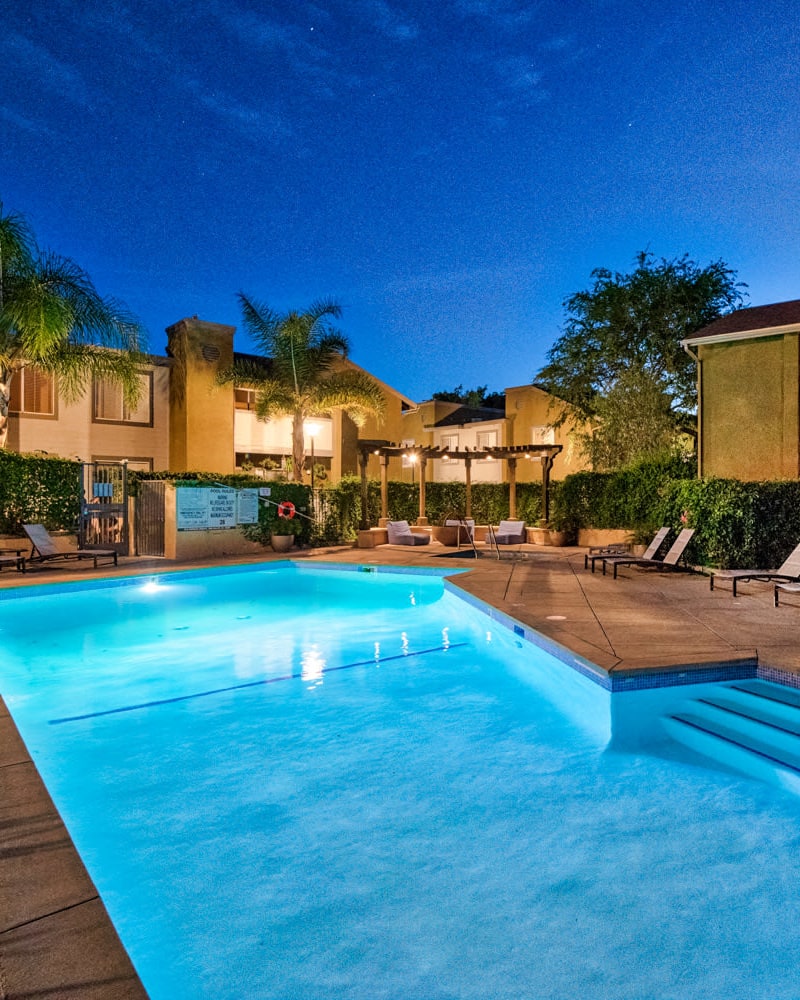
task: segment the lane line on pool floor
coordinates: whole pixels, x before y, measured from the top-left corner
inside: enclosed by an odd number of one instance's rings
[[[256,687],[284,681],[304,679],[301,671],[292,673],[190,694],[178,696],[72,716],[48,720],[48,725],[56,725],[146,709]],[[444,645],[414,652],[409,652],[383,657],[379,660],[371,659],[322,668],[319,673],[326,674],[363,666],[380,665],[393,661],[414,658],[467,646],[466,642]]]

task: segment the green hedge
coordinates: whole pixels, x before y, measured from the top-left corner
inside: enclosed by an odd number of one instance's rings
[[[660,525],[669,525],[677,530],[686,525],[696,529],[688,555],[690,560],[698,564],[726,567],[777,567],[800,541],[800,481],[790,481],[753,483],[722,479],[696,479],[691,466],[678,462],[648,464],[615,473],[577,473],[557,485],[555,505],[568,512],[574,527],[617,528],[632,530],[641,539],[652,535]]]
[[[0,534],[22,536],[22,523],[42,523],[49,530],[76,530],[80,513],[81,466],[78,462],[57,458],[26,455],[0,450]]]
[[[727,567],[778,566],[800,540],[800,481],[749,483],[718,479],[697,480],[692,466],[678,461],[648,464],[616,473],[579,473],[552,484],[551,519],[556,527],[575,531],[581,527],[629,529],[646,538],[662,524],[678,529],[686,523],[696,530],[688,558],[697,563]],[[0,451],[0,534],[21,535],[21,523],[42,523],[50,530],[75,530],[80,512],[80,462]],[[293,519],[298,542],[319,545],[354,541],[361,521],[361,483],[358,477],[347,477],[337,484],[317,491],[315,517],[312,521],[311,491],[306,485],[273,482],[271,501],[291,500],[299,514]],[[508,516],[508,484],[477,483],[472,486],[472,515],[478,523],[495,523]],[[219,475],[208,473],[129,473],[129,488],[134,495],[141,479],[162,479],[206,485],[217,483],[238,488],[264,486],[264,481],[245,474]],[[465,512],[464,483],[426,483],[427,517],[432,524],[441,523],[448,514]],[[388,485],[389,517],[414,522],[418,515],[419,485],[392,481]],[[517,484],[517,515],[532,525],[541,517],[541,488],[539,483]],[[275,504],[260,503],[259,524],[245,529],[249,536],[266,543],[278,518]],[[380,516],[380,483],[368,482],[368,512],[370,524],[376,525]]]

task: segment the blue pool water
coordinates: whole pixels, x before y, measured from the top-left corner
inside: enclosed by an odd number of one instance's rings
[[[631,753],[608,742],[609,694],[468,606],[435,577],[273,567],[228,573],[164,575],[156,584],[127,580],[102,588],[37,588],[41,595],[0,599],[0,688],[152,999],[384,1000],[646,998],[796,998],[800,943],[800,802],[768,786],[707,766],[661,742]],[[658,695],[623,694],[631,717]]]

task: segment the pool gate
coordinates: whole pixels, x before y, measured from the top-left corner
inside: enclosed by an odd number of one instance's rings
[[[113,549],[120,555],[127,555],[129,550],[128,533],[128,501],[127,462],[81,462],[80,479],[80,491],[81,503],[78,530],[78,539],[80,547],[88,549],[96,548]]]

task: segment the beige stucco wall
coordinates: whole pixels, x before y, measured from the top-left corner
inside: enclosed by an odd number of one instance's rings
[[[570,421],[553,431],[552,441],[532,440],[533,429],[549,427],[558,417],[557,403],[551,395],[533,384],[506,388],[506,416],[509,426],[507,444],[512,445],[525,445],[533,443],[550,443],[562,445],[562,450],[555,458],[551,473],[551,479],[562,479],[573,473],[590,468],[574,438],[575,424]],[[517,478],[519,482],[541,481],[541,464],[537,461],[517,460]]]
[[[800,444],[800,389],[798,381],[800,373],[799,334],[791,334],[700,346],[700,471],[702,475],[753,480],[769,480],[795,478],[800,474],[798,451]]]
[[[170,471],[206,471],[224,474],[235,471],[234,442],[234,390],[232,385],[217,386],[216,379],[218,372],[232,364],[234,327],[203,321],[194,317],[181,320],[167,329],[169,351],[175,359],[170,395]]]
[[[145,367],[152,375],[152,426],[145,426],[120,422],[94,422],[92,388],[89,383],[82,397],[73,403],[67,403],[61,398],[56,385],[56,413],[52,418],[28,414],[10,414],[8,447],[19,452],[45,452],[50,455],[85,461],[126,459],[151,465],[154,470],[167,469],[169,460],[169,420],[168,399],[170,368],[165,361]]]

